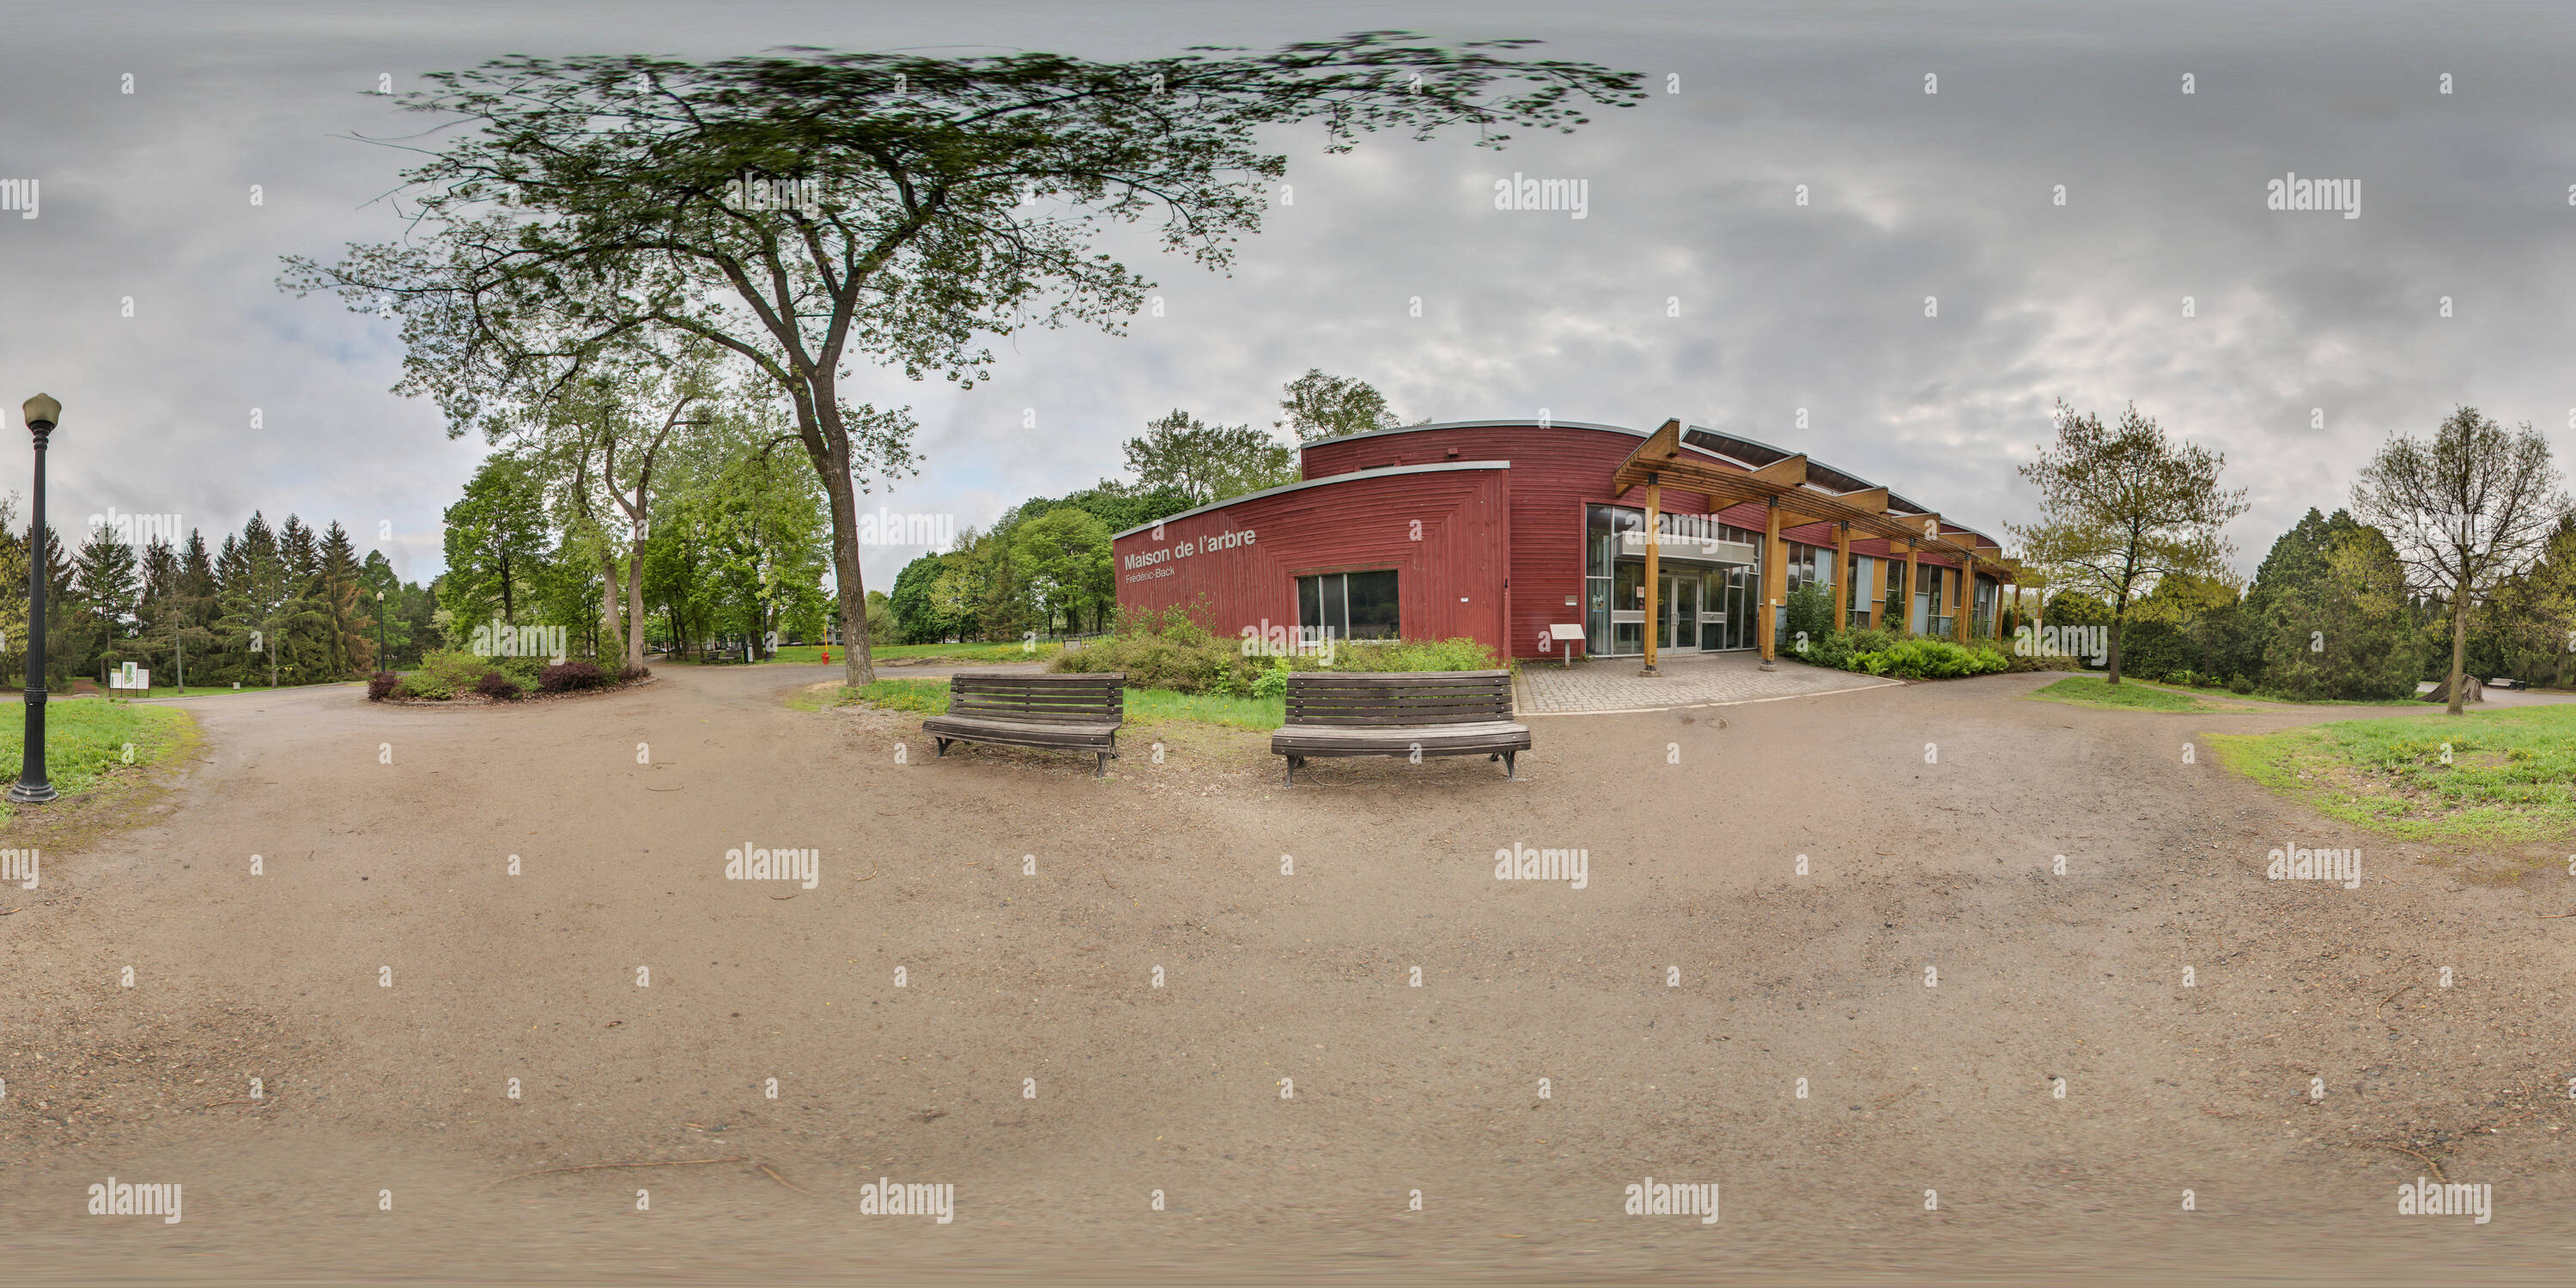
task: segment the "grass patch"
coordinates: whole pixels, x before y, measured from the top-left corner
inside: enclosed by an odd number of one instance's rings
[[[2223,764],[2275,790],[2298,798],[2326,815],[2412,840],[2428,842],[2538,842],[2576,838],[2576,704],[2494,710],[2456,718],[2441,715],[2343,721],[2260,735],[2221,735],[2208,738]]]
[[[1237,697],[1208,694],[1184,694],[1169,690],[1143,689],[1126,693],[1126,711],[1130,721],[1187,720],[1264,732],[1279,728],[1285,721],[1285,697]]]
[[[97,699],[49,700],[46,706],[45,757],[47,776],[64,802],[93,790],[121,769],[151,765],[188,743],[193,735],[194,723],[183,711],[174,708],[115,703]],[[0,710],[0,771],[14,784],[24,751],[23,710]],[[16,810],[0,801],[0,821],[15,817]],[[128,744],[133,748],[131,762],[125,758]]]
[[[1259,731],[1273,730],[1284,724],[1285,698],[1186,694],[1164,689],[1128,689],[1125,694],[1125,713],[1129,723],[1181,720]],[[947,712],[950,686],[945,678],[882,678],[859,688],[819,686],[790,699],[790,705],[809,711],[828,706],[854,704],[932,715]]]
[[[2094,677],[2071,677],[2056,681],[2025,696],[2035,699],[2061,702],[2087,707],[2165,712],[2207,712],[2221,709],[2185,692],[2126,680],[2116,687]]]

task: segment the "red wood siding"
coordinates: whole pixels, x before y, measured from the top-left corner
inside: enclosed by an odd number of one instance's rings
[[[1339,480],[1237,503],[1168,523],[1159,541],[1149,529],[1115,541],[1121,607],[1156,610],[1187,603],[1208,627],[1231,635],[1246,626],[1295,625],[1295,577],[1309,573],[1396,568],[1403,630],[1411,638],[1473,637],[1512,657],[1539,658],[1538,639],[1553,623],[1584,620],[1584,512],[1587,504],[1644,505],[1643,488],[1613,495],[1609,480],[1644,435],[1578,425],[1461,425],[1356,437],[1306,446],[1300,464],[1307,480]],[[1472,462],[1509,462],[1505,469],[1446,469],[1352,479],[1339,476],[1388,467],[1456,466]],[[1661,508],[1670,513],[1707,513],[1706,496],[1674,489],[1662,493]],[[1764,508],[1743,503],[1723,510],[1720,521],[1760,534]],[[1811,524],[1784,530],[1783,538],[1831,548],[1833,525]],[[1127,559],[1187,545],[1196,552],[1131,569]],[[1220,550],[1203,544],[1223,533],[1254,531],[1254,542]],[[1854,553],[1884,554],[1884,539],[1855,538]],[[1926,555],[1925,563],[1951,564],[1948,558]]]
[[[1295,577],[1328,571],[1397,570],[1400,626],[1407,638],[1472,637],[1498,649],[1504,644],[1506,553],[1511,547],[1508,470],[1464,469],[1359,478],[1247,500],[1168,522],[1159,541],[1150,529],[1119,538],[1112,544],[1121,608],[1157,611],[1181,604],[1213,632],[1235,636],[1245,627],[1296,626]],[[1253,534],[1251,543],[1216,549],[1225,533]],[[1133,568],[1129,562],[1159,553],[1165,558]]]
[[[1309,479],[1382,466],[1458,460],[1506,460],[1510,462],[1510,657],[1540,658],[1539,638],[1552,623],[1584,621],[1584,514],[1587,503],[1643,507],[1643,488],[1614,496],[1609,483],[1618,466],[1634,451],[1644,435],[1567,425],[1478,425],[1351,438],[1307,447],[1302,464]],[[1707,498],[1702,494],[1666,488],[1659,501],[1668,513],[1706,514]],[[1569,609],[1564,600],[1571,594],[1578,602]],[[1758,508],[1753,528],[1760,529]]]

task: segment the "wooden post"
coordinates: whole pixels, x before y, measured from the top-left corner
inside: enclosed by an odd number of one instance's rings
[[[1837,632],[1848,628],[1849,612],[1843,601],[1853,595],[1850,561],[1851,537],[1849,523],[1839,523],[1837,529],[1833,595],[1834,607],[1833,627]]]
[[[1906,558],[1905,584],[1900,601],[1900,619],[1896,629],[1902,635],[1912,635],[1912,609],[1919,582],[1919,547],[1909,540]],[[1927,604],[1927,619],[1930,613]]]
[[[1640,675],[1658,675],[1658,637],[1660,625],[1659,549],[1660,495],[1659,474],[1649,472],[1646,492],[1645,533],[1647,543],[1644,568],[1645,620],[1643,625],[1644,661]]]
[[[1956,642],[1965,645],[1971,638],[1974,570],[1972,559],[1962,556],[1954,617],[1954,636]]]
[[[1785,579],[1785,546],[1780,537],[1779,509],[1775,500],[1765,503],[1765,542],[1761,574],[1762,589],[1755,627],[1762,661],[1767,667],[1776,657],[1775,618]]]

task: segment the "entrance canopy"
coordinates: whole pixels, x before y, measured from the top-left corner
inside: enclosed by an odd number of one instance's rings
[[[1613,475],[1613,492],[1620,495],[1640,485],[1647,487],[1647,531],[1656,530],[1661,486],[1669,485],[1708,495],[1712,512],[1745,502],[1766,507],[1765,541],[1777,547],[1782,528],[1822,522],[1835,524],[1840,535],[1834,573],[1838,589],[1853,533],[1889,539],[1889,554],[1915,557],[1927,552],[1956,559],[1969,583],[1980,570],[2000,581],[2013,580],[2019,561],[2003,558],[2000,546],[1972,530],[1944,526],[1937,514],[1891,512],[1889,490],[1883,487],[1834,493],[1808,486],[1808,457],[1794,454],[1747,472],[1685,448],[1680,420],[1668,420],[1629,454]],[[1779,605],[1780,561],[1776,548],[1762,561],[1765,611]],[[1655,611],[1656,577],[1646,578],[1649,619]],[[1647,640],[1646,667],[1653,671],[1656,653],[1652,636]],[[1766,660],[1771,653],[1771,631],[1758,631]],[[1651,544],[1645,552],[1650,570],[1656,565],[1658,552]],[[1958,631],[1964,641],[1968,622],[1962,612]]]

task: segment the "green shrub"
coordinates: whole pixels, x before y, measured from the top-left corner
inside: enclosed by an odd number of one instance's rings
[[[457,693],[474,691],[484,676],[496,669],[490,660],[471,653],[455,650],[438,650],[425,654],[420,667],[409,674],[406,681],[414,696],[443,700],[454,697]]]
[[[523,689],[535,688],[542,668],[546,665],[547,659],[532,656],[495,659],[492,664],[493,668],[507,675]]]
[[[1501,669],[1502,664],[1485,645],[1471,638],[1455,637],[1440,641],[1418,640],[1338,642],[1332,666],[1324,666],[1320,657],[1304,656],[1290,659],[1298,670],[1328,670],[1362,672],[1408,672],[1461,671]]]
[[[2230,692],[2239,695],[2246,695],[2252,693],[2254,686],[2251,680],[2241,674],[2230,676],[2226,686]]]
[[[399,699],[420,699],[442,701],[453,699],[456,692],[454,686],[441,678],[415,673],[395,686],[390,696]]]
[[[1499,669],[1502,665],[1485,646],[1468,637],[1439,640],[1336,641],[1329,662],[1320,652],[1272,658],[1245,652],[1246,638],[1215,636],[1176,608],[1121,621],[1121,633],[1067,649],[1048,662],[1052,672],[1125,672],[1129,689],[1165,689],[1180,693],[1244,697],[1273,697],[1284,694],[1287,674],[1302,671],[1447,671]]]
[[[1293,670],[1292,659],[1284,656],[1272,659],[1272,666],[1259,672],[1255,677],[1250,687],[1251,696],[1261,698],[1284,698],[1288,678]]]
[[[1794,650],[1802,635],[1809,648],[1797,651],[1803,654],[1837,631],[1837,614],[1833,597],[1827,588],[1809,582],[1790,592],[1785,602],[1786,637]]]
[[[1049,662],[1048,670],[1059,673],[1126,672],[1128,688],[1165,688],[1184,693],[1246,694],[1265,661],[1244,655],[1239,640],[1217,638],[1176,607],[1159,614],[1140,614],[1122,621],[1119,634],[1064,650]]]
[[[1989,647],[1964,647],[1951,642],[1922,638],[1898,640],[1884,649],[1853,655],[1854,669],[1871,674],[1913,679],[1961,677],[2007,671],[2011,660],[1999,650]]]

